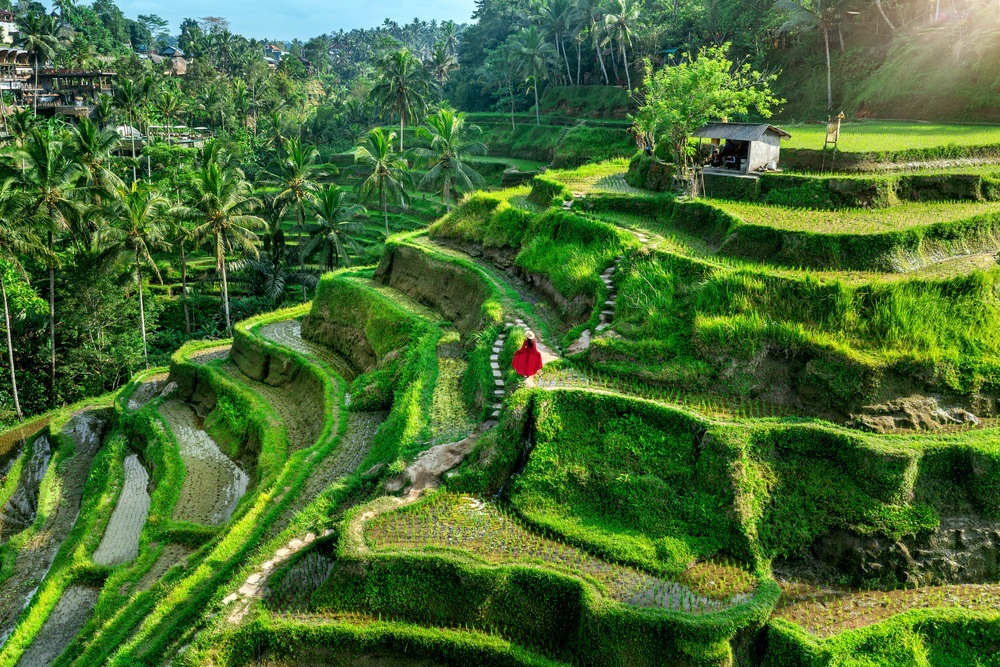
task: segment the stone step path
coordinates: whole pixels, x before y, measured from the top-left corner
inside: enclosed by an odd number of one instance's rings
[[[567,354],[571,355],[580,353],[589,349],[593,336],[610,328],[615,312],[617,300],[617,291],[613,281],[613,277],[625,255],[620,255],[614,259],[612,265],[601,274],[601,279],[609,291],[599,316],[599,322],[593,333],[590,329],[584,330],[576,341],[567,348]],[[644,247],[648,245],[650,241],[649,237],[640,232],[636,232],[636,237]]]
[[[491,418],[498,418],[502,407],[502,400],[506,392],[506,386],[503,376],[503,372],[499,364],[499,356],[503,348],[509,330],[513,325],[508,321],[495,340],[491,351],[490,360],[490,364],[494,380],[494,391]]]

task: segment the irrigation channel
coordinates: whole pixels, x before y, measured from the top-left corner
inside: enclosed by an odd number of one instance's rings
[[[204,429],[202,421],[193,408],[178,400],[172,399],[163,403],[159,410],[175,436],[186,471],[179,499],[174,507],[173,518],[179,521],[187,521],[208,525],[221,525],[229,519],[247,488],[249,479],[246,473],[224,454]]]

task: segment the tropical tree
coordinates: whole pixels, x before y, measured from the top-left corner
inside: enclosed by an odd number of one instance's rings
[[[366,134],[363,144],[354,149],[355,163],[372,171],[370,175],[360,184],[359,195],[362,201],[368,201],[376,196],[383,213],[386,239],[389,234],[387,211],[389,197],[404,205],[407,200],[404,183],[411,181],[407,163],[401,155],[393,151],[392,143],[395,138],[395,132],[385,134],[382,128],[374,128]]]
[[[702,48],[694,57],[690,53],[677,64],[654,71],[648,61],[646,65],[644,91],[645,104],[638,111],[636,121],[640,130],[653,136],[666,138],[674,163],[683,176],[689,180],[694,195],[697,171],[691,168],[692,147],[689,139],[694,131],[709,121],[720,120],[746,114],[753,110],[762,117],[770,117],[772,107],[784,102],[773,94],[770,87],[777,75],[754,71],[749,64],[736,65],[728,56],[729,43],[719,47]]]
[[[167,140],[170,144],[172,137],[172,132],[175,120],[179,119],[183,113],[185,108],[184,98],[175,90],[171,88],[164,88],[156,98],[155,103],[156,108],[160,115],[164,120],[167,126]]]
[[[117,85],[114,92],[114,105],[125,114],[128,135],[131,146],[132,159],[135,163],[137,156],[136,151],[137,127],[138,123],[136,119],[139,108],[142,102],[142,89],[133,79],[123,78]],[[137,180],[136,168],[133,163],[133,182]]]
[[[497,101],[494,107],[499,110],[509,108],[512,130],[515,126],[514,114],[519,95],[518,96],[519,83],[523,79],[521,57],[515,50],[511,42],[506,42],[495,49],[489,52],[485,62],[478,72],[485,89],[497,91]]]
[[[110,224],[102,228],[98,239],[107,258],[125,258],[134,262],[139,302],[140,322],[145,364],[148,369],[148,353],[143,286],[142,268],[147,265],[161,283],[162,279],[152,256],[152,250],[164,250],[170,247],[167,237],[172,226],[167,213],[169,206],[168,200],[151,187],[142,187],[133,182],[129,188],[119,187],[103,203],[102,214]]]
[[[604,25],[605,9],[605,0],[578,0],[577,6],[581,21],[587,27],[596,58],[600,65],[606,86],[610,83],[601,48],[602,36],[602,29]]]
[[[833,107],[832,90],[832,74],[830,50],[830,34],[838,25],[842,18],[842,10],[846,0],[803,0],[799,2],[795,0],[779,0],[774,6],[776,10],[787,12],[789,16],[780,27],[780,32],[798,33],[816,30],[822,35],[824,45],[827,86],[828,112],[832,112]]]
[[[191,234],[196,241],[211,241],[221,282],[221,296],[227,333],[231,331],[231,324],[226,261],[227,253],[240,252],[256,257],[258,253],[256,247],[257,231],[265,226],[264,220],[252,213],[260,206],[260,200],[254,196],[252,188],[241,169],[232,165],[228,155],[216,146],[215,142],[209,142],[203,150],[200,167],[193,176],[190,202],[176,211],[179,216],[198,222]]]
[[[531,78],[534,92],[536,120],[536,125],[540,125],[539,98],[538,90],[540,77],[546,70],[548,61],[555,55],[555,48],[544,40],[533,24],[527,30],[523,30],[512,38],[515,51],[520,57],[524,74]]]
[[[122,181],[110,168],[111,157],[120,144],[120,137],[114,129],[101,129],[88,118],[84,117],[72,129],[68,137],[68,144],[75,160],[83,167],[87,185],[97,188],[96,197],[100,199],[101,194],[112,192],[122,186]]]
[[[58,26],[54,18],[42,12],[33,12],[19,20],[19,35],[18,44],[27,51],[33,61],[34,67],[34,81],[33,110],[37,113],[39,86],[39,72],[40,64],[51,59],[58,44]]]
[[[388,53],[377,62],[377,69],[379,82],[372,90],[372,95],[385,110],[400,117],[399,152],[403,152],[403,134],[406,122],[416,122],[423,114],[426,107],[425,97],[428,87],[428,72],[421,62],[406,48]]]
[[[305,212],[307,204],[314,201],[318,187],[316,179],[323,168],[318,162],[318,152],[316,148],[303,142],[298,138],[294,137],[285,140],[279,145],[270,170],[266,178],[269,184],[275,190],[274,203],[281,208],[291,208],[295,210],[297,226],[297,237],[300,271],[304,271],[305,257]],[[303,285],[303,299],[307,297]]]
[[[459,39],[458,28],[456,22],[452,20],[448,20],[441,24],[440,40],[449,55],[454,55],[457,51]]]
[[[565,64],[568,84],[574,83],[565,43],[566,36],[570,34],[578,16],[577,9],[572,0],[546,0],[538,6],[538,15],[535,19],[551,37],[556,48],[557,55],[561,55]]]
[[[79,231],[84,209],[75,186],[87,171],[75,158],[74,151],[63,140],[62,136],[50,127],[43,125],[32,129],[22,149],[13,156],[15,172],[14,186],[21,195],[18,199],[17,214],[31,221],[34,226],[46,234],[46,260],[49,277],[49,303],[50,365],[49,388],[50,399],[54,399],[56,363],[55,326],[55,271],[57,260],[55,253],[56,236],[66,231]]]
[[[442,90],[452,71],[459,67],[456,59],[448,52],[444,43],[439,41],[435,46],[427,63],[427,67],[436,84],[438,91]]]
[[[608,33],[604,41],[604,45],[617,42],[621,54],[626,75],[628,89],[631,93],[631,81],[626,46],[632,47],[632,32],[641,11],[641,5],[639,0],[613,0],[605,13],[605,27]]]
[[[466,125],[465,114],[443,107],[441,110],[427,118],[425,126],[418,130],[420,135],[430,139],[430,149],[416,149],[417,156],[425,160],[429,168],[420,183],[421,188],[440,183],[442,200],[450,212],[450,194],[452,189],[469,191],[482,182],[482,177],[471,166],[467,158],[472,155],[485,155],[486,149],[484,144],[470,139],[471,135],[480,133],[481,129],[475,125]]]
[[[307,248],[307,254],[320,251],[323,265],[328,271],[342,265],[350,266],[350,259],[347,249],[358,251],[360,247],[353,236],[363,229],[363,224],[357,220],[366,213],[365,207],[357,204],[349,204],[346,200],[346,193],[336,185],[332,184],[325,189],[320,190],[313,205],[316,219],[316,224],[310,233],[311,239]]]
[[[24,418],[20,402],[16,374],[12,333],[12,322],[8,297],[8,283],[13,274],[20,274],[27,281],[27,276],[21,263],[25,258],[44,259],[49,254],[43,243],[29,226],[20,224],[13,205],[15,195],[11,180],[9,179],[0,186],[0,296],[2,296],[8,361],[12,395],[18,420],[22,422]]]

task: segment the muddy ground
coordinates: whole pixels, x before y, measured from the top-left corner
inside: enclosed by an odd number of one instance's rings
[[[150,496],[148,491],[149,475],[136,456],[132,454],[124,459],[124,483],[116,506],[112,514],[101,542],[91,558],[96,564],[111,566],[133,561],[138,554],[139,537],[147,517],[150,504]]]
[[[70,586],[65,591],[32,643],[16,665],[20,667],[47,667],[63,652],[88,619],[98,599],[99,589],[80,586]]]

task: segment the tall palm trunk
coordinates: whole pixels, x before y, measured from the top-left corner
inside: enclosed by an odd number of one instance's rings
[[[35,115],[37,116],[37,111],[39,88],[39,66],[37,53],[36,52],[35,63],[35,80],[33,102],[33,110]]]
[[[540,124],[539,101],[538,94],[538,84],[537,65],[533,65],[533,86],[535,103],[536,121],[536,126]]]
[[[630,77],[629,66],[627,58],[627,54],[625,49],[625,45],[624,41],[620,43],[623,60],[623,64],[626,75],[627,81],[628,91],[631,92],[631,82]]]
[[[576,81],[577,85],[581,85],[582,65],[582,39],[576,39],[577,51],[577,70]]]
[[[561,34],[557,36],[557,41],[561,49],[566,66],[568,83],[571,85],[573,84],[573,79],[564,40],[562,38]]]
[[[445,176],[443,180],[442,201],[446,206],[446,213],[450,213],[450,201],[449,197],[450,191],[450,181],[449,177]]]
[[[594,44],[595,48],[595,53],[599,61],[605,82],[605,85],[609,85],[609,79],[599,44],[596,40]]]
[[[55,332],[55,269],[54,260],[48,259],[49,279],[49,312],[50,348],[49,401],[54,404],[55,396],[54,390],[56,369]],[[48,236],[48,247],[50,254],[54,252],[54,243],[53,232],[49,229]]]
[[[832,113],[833,104],[832,99],[832,72],[831,67],[830,44],[829,29],[824,26],[823,32],[825,52],[827,76],[827,78],[828,113]]]
[[[221,237],[217,236],[217,241],[216,241],[218,257],[217,262],[217,267],[220,273],[222,290],[222,297],[226,327],[226,333],[229,334],[232,328],[230,314],[230,308],[229,304],[227,276],[225,262],[225,256]]]
[[[404,149],[403,146],[403,134],[405,118],[405,110],[403,105],[403,101],[404,100],[400,99],[400,133],[399,137],[400,143],[400,153],[402,153]]]
[[[187,300],[186,260],[185,247],[185,240],[182,238],[180,242],[181,258],[182,284],[182,295],[181,297],[185,320],[186,335],[191,335],[191,326],[189,308]]]
[[[298,237],[297,241],[300,264],[300,273],[304,274],[305,243],[304,238],[304,210],[302,202],[299,200],[297,207],[298,229]],[[307,301],[307,290],[305,284],[301,285],[303,301]]]
[[[886,14],[882,5],[881,0],[874,0],[878,11],[881,16],[886,23],[890,30],[890,31],[895,32],[896,28],[895,27]]]
[[[6,333],[9,369],[14,403],[17,417],[20,422],[24,420],[19,400],[19,396],[16,379],[15,367],[11,329],[11,320],[9,311],[7,295],[4,277],[0,274],[0,293],[2,293]]]
[[[140,254],[137,248],[136,253],[136,263],[138,290],[140,313],[140,319],[143,347],[145,368],[149,369],[148,358],[148,354],[146,328],[144,309],[144,304]]]
[[[383,212],[385,228],[385,235],[387,240],[389,234],[389,229],[387,213],[387,204],[385,192],[384,176],[382,181],[380,181],[380,199]]]

